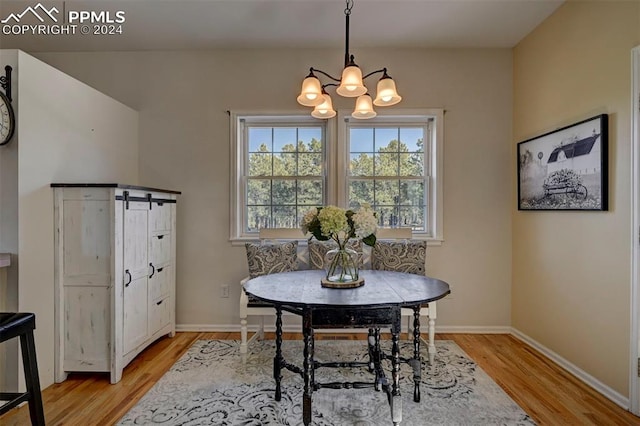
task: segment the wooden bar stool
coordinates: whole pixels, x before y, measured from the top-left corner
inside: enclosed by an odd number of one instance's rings
[[[20,343],[22,354],[27,391],[23,393],[0,393],[0,401],[9,401],[0,407],[0,416],[23,402],[28,402],[31,421],[32,425],[40,426],[45,424],[45,420],[38,374],[36,354],[33,331],[35,328],[35,315],[32,313],[0,313],[0,342],[4,342],[15,337],[20,337]]]

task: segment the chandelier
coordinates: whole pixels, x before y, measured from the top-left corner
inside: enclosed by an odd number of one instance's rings
[[[363,76],[361,69],[354,63],[354,56],[349,54],[349,19],[353,5],[353,0],[346,0],[345,19],[346,23],[345,52],[344,68],[340,80],[319,69],[311,67],[309,73],[303,81],[301,92],[297,99],[298,103],[304,106],[315,107],[311,114],[314,118],[327,119],[335,116],[336,112],[333,108],[331,98],[324,88],[335,85],[337,94],[344,97],[357,97],[352,117],[359,119],[369,119],[377,115],[372,105],[381,106],[389,106],[399,103],[402,99],[396,90],[395,82],[387,73],[387,67],[369,73]],[[373,101],[363,81],[367,78],[378,73],[383,73],[377,84],[376,97]],[[322,84],[320,80],[315,73],[325,76],[334,82]]]

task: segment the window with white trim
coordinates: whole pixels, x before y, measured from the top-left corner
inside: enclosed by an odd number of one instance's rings
[[[232,190],[235,197],[235,212],[232,212],[232,228],[236,231],[232,238],[255,237],[260,228],[297,228],[302,215],[312,207],[325,204],[326,183],[325,178],[325,169],[326,123],[304,116],[238,116],[232,117],[235,121],[236,174]]]
[[[301,217],[312,207],[330,204],[353,208],[367,202],[377,211],[380,226],[391,227],[395,226],[412,227],[415,238],[429,239],[437,243],[442,240],[442,181],[443,109],[397,110],[370,120],[358,120],[341,111],[336,119],[325,121],[302,115],[231,114],[231,140],[232,160],[230,236],[232,240],[255,239],[261,227],[298,227]],[[332,130],[336,121],[338,125],[336,133]]]
[[[436,175],[441,155],[441,142],[436,131],[438,119],[442,117],[442,110],[424,111],[401,111],[367,120],[354,119],[347,115],[340,115],[339,134],[343,146],[341,150],[346,166],[344,182],[339,183],[342,202],[352,208],[356,208],[363,203],[369,203],[377,213],[380,227],[411,227],[415,237],[441,240],[441,217],[438,212],[441,207],[441,179]]]

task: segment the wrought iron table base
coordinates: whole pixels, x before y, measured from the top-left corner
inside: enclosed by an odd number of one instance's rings
[[[372,387],[377,391],[385,391],[390,406],[393,425],[399,425],[402,420],[402,403],[399,384],[400,362],[408,363],[413,369],[414,391],[414,402],[420,402],[421,361],[420,354],[420,306],[414,306],[413,358],[404,358],[400,356],[399,342],[400,330],[400,306],[388,306],[372,308],[350,308],[346,309],[324,308],[296,308],[284,307],[284,309],[301,315],[304,344],[303,364],[302,368],[287,362],[282,355],[282,305],[276,303],[276,354],[274,358],[274,377],[276,384],[275,397],[276,401],[281,401],[281,391],[282,369],[284,368],[301,375],[304,383],[303,400],[303,422],[305,426],[311,424],[312,410],[312,393],[322,388],[339,389],[358,389]],[[369,328],[368,343],[369,362],[319,362],[314,360],[314,328],[353,328]],[[341,382],[319,383],[315,382],[315,370],[322,367],[337,368],[367,368],[374,376],[374,382]],[[390,326],[391,330],[392,349],[390,355],[383,352],[380,346],[380,328]],[[386,377],[381,362],[386,359],[391,361],[391,384]]]

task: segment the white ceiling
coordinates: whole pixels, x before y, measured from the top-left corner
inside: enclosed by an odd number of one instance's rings
[[[41,0],[42,4],[48,8],[55,6],[64,11],[59,16],[68,16],[68,11],[109,11],[111,15],[120,10],[125,11],[125,21],[122,25],[122,34],[104,36],[75,34],[71,35],[7,35],[0,32],[0,48],[19,48],[29,52],[50,51],[157,50],[178,50],[185,49],[291,47],[344,48],[345,32],[345,2],[341,0],[116,0],[52,1]],[[362,47],[501,48],[514,46],[561,5],[563,0],[356,0],[350,19],[350,48]],[[1,0],[0,5],[0,21],[13,13],[20,13],[29,5],[35,7],[39,1],[21,1]],[[21,24],[28,21],[29,16],[25,15]]]

